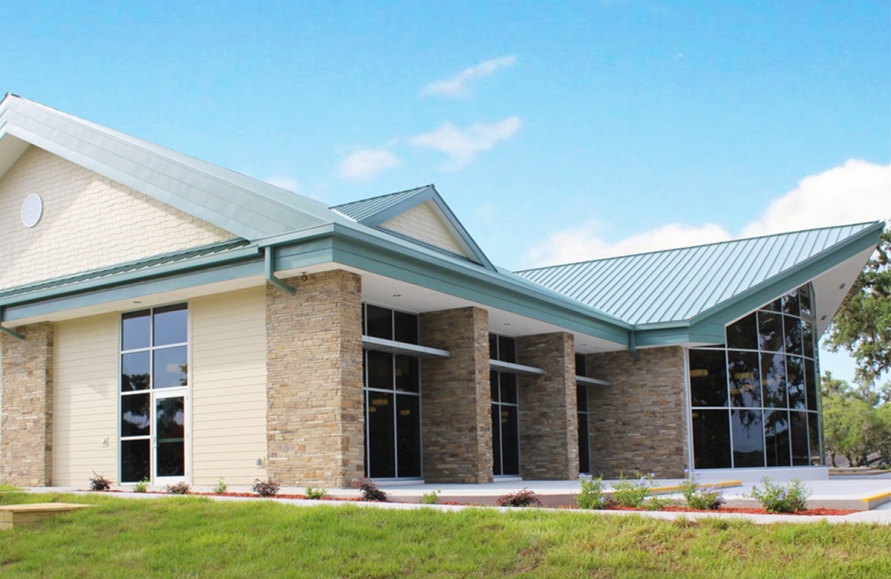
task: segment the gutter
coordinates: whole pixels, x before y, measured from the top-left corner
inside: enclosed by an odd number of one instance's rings
[[[10,329],[8,329],[2,326],[2,323],[4,315],[4,309],[0,306],[0,332],[8,335],[15,339],[24,341],[26,339],[25,336]]]
[[[291,295],[296,295],[296,289],[290,286],[280,279],[275,276],[274,264],[275,258],[275,246],[270,245],[264,248],[265,264],[265,278],[267,283],[270,283],[285,293]]]
[[[628,350],[630,354],[631,354],[635,361],[640,361],[641,357],[636,348],[636,334],[634,330],[628,330]]]

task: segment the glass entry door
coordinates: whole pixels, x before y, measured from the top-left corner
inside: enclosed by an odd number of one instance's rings
[[[168,484],[185,480],[186,452],[186,409],[187,397],[182,393],[156,392],[155,396],[153,424],[154,430],[152,437],[152,459],[150,463],[154,465],[153,480],[154,484]]]

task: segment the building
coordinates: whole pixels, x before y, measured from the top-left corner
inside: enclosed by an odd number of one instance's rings
[[[816,342],[879,239],[882,223],[857,224],[511,273],[494,267],[432,185],[332,207],[9,94],[0,104],[0,308],[2,355],[0,431],[0,482],[19,485],[84,485],[94,471],[126,484],[139,481],[244,484],[268,476],[286,485],[347,486],[364,476],[482,484],[496,477],[571,479],[581,472],[653,471],[659,476],[681,476],[685,468],[822,468]]]

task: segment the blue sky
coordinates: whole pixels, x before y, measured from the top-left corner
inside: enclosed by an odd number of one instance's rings
[[[256,2],[101,2],[16,2],[3,8],[5,49],[0,54],[0,92],[8,91],[333,204],[433,183],[493,261],[511,269],[831,224],[891,218],[891,10],[887,1],[679,2],[608,0],[581,2]]]

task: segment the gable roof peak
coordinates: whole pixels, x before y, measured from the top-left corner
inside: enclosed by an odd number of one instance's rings
[[[440,195],[432,183],[424,186],[379,196],[364,199],[331,207],[330,209],[362,225],[376,228],[391,234],[396,233],[381,226],[387,221],[425,203],[432,204],[442,223],[448,230],[469,259],[490,270],[496,271],[495,267],[488,259],[460,222]]]

